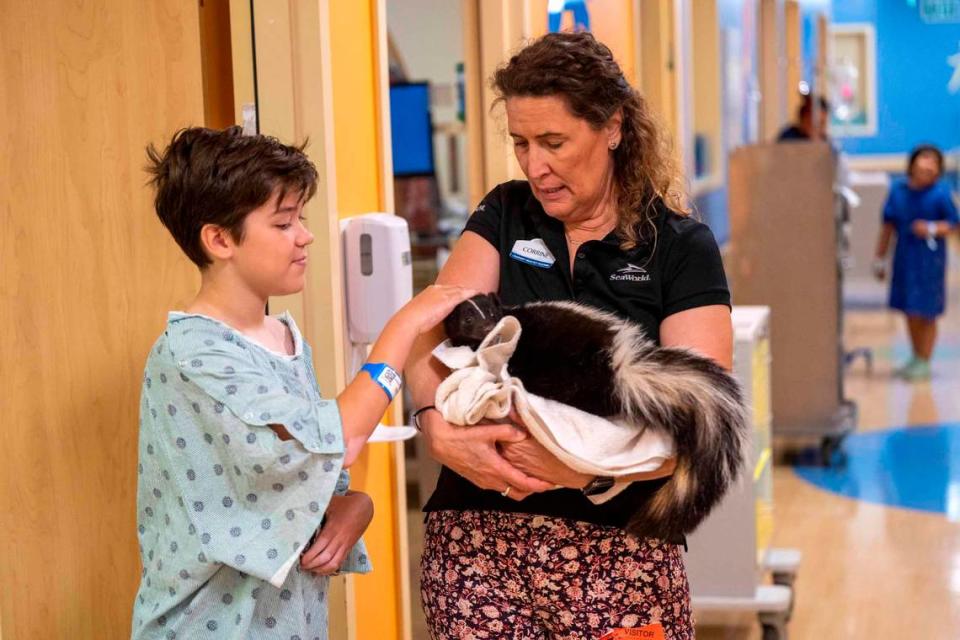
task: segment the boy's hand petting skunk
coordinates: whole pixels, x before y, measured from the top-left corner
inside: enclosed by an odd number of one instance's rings
[[[619,417],[640,427],[661,430],[675,441],[676,471],[628,524],[628,531],[638,536],[668,539],[693,531],[720,500],[738,476],[744,463],[747,430],[746,417],[740,386],[728,372],[712,360],[681,348],[656,346],[637,324],[586,306],[570,302],[539,302],[516,306],[502,306],[496,294],[481,294],[459,304],[443,323],[452,344],[476,349],[504,314],[516,317],[523,330],[508,366],[509,375],[519,378],[527,391],[605,418]]]

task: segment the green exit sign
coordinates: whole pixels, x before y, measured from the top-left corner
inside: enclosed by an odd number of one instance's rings
[[[920,0],[920,15],[923,21],[929,23],[960,23],[960,0]]]

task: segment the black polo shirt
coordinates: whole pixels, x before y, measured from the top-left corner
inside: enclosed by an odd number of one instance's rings
[[[601,240],[588,241],[579,247],[572,272],[562,223],[546,214],[525,180],[501,184],[486,196],[466,224],[465,231],[473,231],[494,245],[500,255],[500,297],[506,306],[544,300],[574,301],[626,317],[641,325],[649,337],[659,343],[659,327],[664,318],[686,309],[717,304],[730,305],[730,296],[717,244],[709,228],[696,220],[676,214],[660,202],[655,220],[656,238],[624,252],[613,232]],[[577,490],[561,489],[532,495],[520,502],[502,496],[496,491],[482,490],[444,466],[435,491],[424,510],[491,510],[539,514],[621,527],[665,480],[633,483],[628,489],[603,505],[594,505]]]

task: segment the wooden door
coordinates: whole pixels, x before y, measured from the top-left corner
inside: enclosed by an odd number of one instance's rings
[[[178,127],[204,122],[197,0],[146,2],[48,0],[44,2],[5,2],[0,27],[0,176],[0,414],[3,418],[0,483],[0,617],[6,640],[45,638],[102,639],[129,637],[132,606],[140,569],[135,531],[138,404],[142,371],[147,351],[165,323],[165,311],[185,304],[197,284],[196,272],[156,221],[144,171],[146,142],[164,143]]]

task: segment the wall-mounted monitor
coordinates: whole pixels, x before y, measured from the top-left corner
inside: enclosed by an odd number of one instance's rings
[[[390,108],[393,168],[395,177],[434,175],[435,171],[433,145],[432,126],[430,112],[430,88],[427,82],[397,83],[390,86]]]

